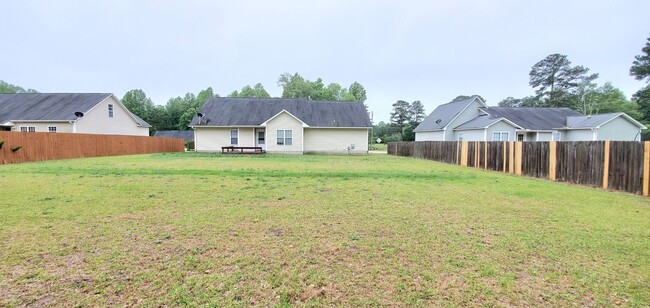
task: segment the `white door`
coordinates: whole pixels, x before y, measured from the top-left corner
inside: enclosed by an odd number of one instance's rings
[[[256,133],[256,145],[257,147],[261,147],[264,150],[266,150],[265,137],[265,131],[263,130],[257,130]]]

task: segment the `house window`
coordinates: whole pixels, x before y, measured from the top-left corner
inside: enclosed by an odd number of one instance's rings
[[[461,142],[463,141],[463,132],[459,132],[458,135],[458,141]]]
[[[237,145],[238,143],[238,129],[231,129],[230,131],[230,135],[231,145]]]
[[[34,132],[36,131],[34,126],[24,127],[26,126],[21,126],[20,129],[21,132]]]
[[[292,130],[277,130],[277,145],[292,145]]]
[[[553,141],[561,141],[561,132],[554,132],[553,135]]]
[[[265,144],[265,132],[261,131],[259,132],[258,133],[258,144]]]
[[[493,132],[493,141],[508,141],[509,139],[509,132]]]
[[[57,132],[57,127],[53,126],[49,126],[48,128],[48,132],[55,132],[53,133]]]
[[[108,104],[108,116],[112,118],[114,115],[114,105],[112,104]]]
[[[524,134],[517,134],[517,141],[522,142],[524,141]]]

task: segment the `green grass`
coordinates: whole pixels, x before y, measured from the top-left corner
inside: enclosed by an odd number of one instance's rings
[[[307,305],[382,306],[414,305],[493,306],[650,306],[650,200],[638,196],[603,191],[422,160],[381,155],[354,156],[282,155],[243,156],[194,153],[179,153],[82,159],[0,166],[0,306],[158,306],[162,305],[265,306]]]
[[[369,150],[378,151],[387,151],[387,144],[384,143],[380,144],[374,143],[369,146]]]

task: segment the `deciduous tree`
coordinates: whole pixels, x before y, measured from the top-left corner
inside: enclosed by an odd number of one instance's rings
[[[2,80],[0,80],[0,93],[38,93],[36,90],[32,89],[25,89],[19,86],[14,85],[6,82]]]
[[[134,89],[125,93],[121,100],[125,107],[130,111],[141,118],[148,122],[149,122],[151,109],[154,107],[154,104],[150,98],[146,94],[143,90],[139,89]]]

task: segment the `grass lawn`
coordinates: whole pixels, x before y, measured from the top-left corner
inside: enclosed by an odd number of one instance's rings
[[[650,306],[650,199],[422,160],[381,155],[353,156],[279,156],[273,155],[245,156],[191,153],[177,153],[68,160],[0,166],[0,306],[124,306],[195,305],[234,306],[335,305],[392,306],[411,305],[566,306]]]

